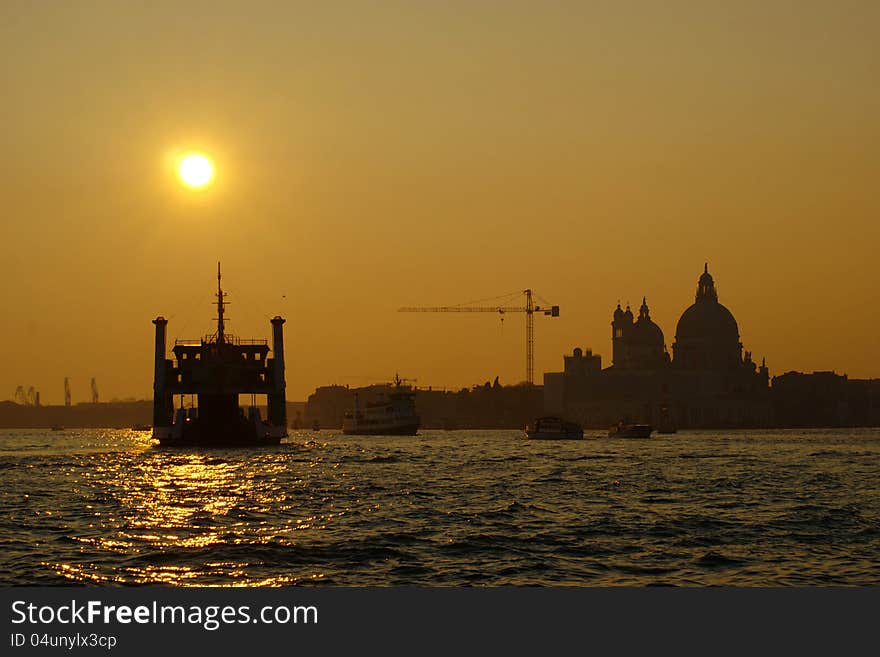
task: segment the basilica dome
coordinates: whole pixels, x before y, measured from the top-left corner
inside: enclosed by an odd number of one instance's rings
[[[698,301],[685,310],[678,323],[676,331],[676,340],[680,341],[692,339],[708,340],[722,342],[738,342],[739,338],[738,327],[736,320],[730,311],[717,301]]]
[[[694,304],[685,310],[678,322],[673,350],[674,360],[678,366],[693,369],[723,369],[736,366],[741,360],[742,347],[739,338],[738,325],[732,313],[723,305],[719,303],[714,281],[706,266],[699,279]]]
[[[707,264],[699,279],[695,299],[695,303],[685,310],[678,323],[676,331],[676,341],[680,342],[693,339],[705,341],[739,344],[738,325],[731,312],[724,306],[718,302],[718,297],[713,278],[708,272]]]

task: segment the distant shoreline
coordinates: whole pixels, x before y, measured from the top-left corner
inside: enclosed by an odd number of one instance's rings
[[[82,403],[70,406],[26,406],[7,401],[0,402],[0,429],[51,429],[57,427],[68,429],[128,429],[140,425],[151,425],[153,405],[149,399],[129,401],[90,403]],[[488,423],[460,424],[452,417],[445,421],[423,417],[423,430],[451,431],[462,430],[523,430],[525,423],[517,424],[510,418],[498,418],[498,422],[492,422],[490,417]],[[695,430],[754,430],[805,429],[879,428],[875,423],[799,424],[771,424],[756,426],[736,426],[714,425],[682,428],[678,431]],[[305,402],[288,402],[288,419],[300,416],[300,430],[311,430],[313,420],[304,414]],[[588,430],[607,430],[608,427],[588,424],[583,427]],[[341,431],[341,427],[334,427],[329,424],[320,423],[321,429]]]

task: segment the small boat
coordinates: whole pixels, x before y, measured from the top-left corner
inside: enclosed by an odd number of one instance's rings
[[[65,428],[59,425],[54,425],[52,426],[51,427],[51,431],[63,431],[64,429]]]
[[[557,417],[548,416],[536,419],[533,425],[527,426],[525,430],[526,437],[529,439],[548,440],[578,440],[583,439],[583,429],[577,424],[573,422],[565,421]]]
[[[609,430],[608,437],[625,438],[649,438],[654,429],[651,425],[643,424],[626,424],[621,422]]]
[[[135,424],[130,428],[134,431],[150,431],[152,428],[152,426],[148,424]]]

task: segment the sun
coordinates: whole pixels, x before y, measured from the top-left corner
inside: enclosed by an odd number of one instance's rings
[[[182,183],[188,187],[195,189],[200,189],[209,185],[212,181],[214,177],[214,166],[209,157],[202,153],[197,153],[193,152],[185,155],[179,161],[177,169],[178,175]]]

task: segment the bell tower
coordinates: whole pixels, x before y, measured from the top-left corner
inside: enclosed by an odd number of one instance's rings
[[[628,358],[627,340],[633,324],[633,315],[628,305],[625,313],[622,309],[619,301],[613,315],[612,328],[612,365],[623,366]]]

